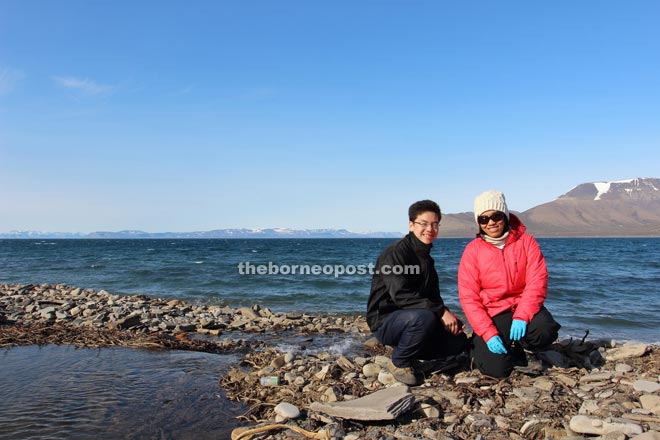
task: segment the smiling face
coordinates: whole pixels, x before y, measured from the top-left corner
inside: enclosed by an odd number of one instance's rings
[[[486,224],[481,224],[479,225],[482,231],[489,236],[494,238],[498,238],[504,233],[505,229],[505,217],[502,215],[500,220],[494,221],[491,217]],[[481,213],[480,217],[485,216],[489,217],[498,212],[498,211],[492,210]]]
[[[438,235],[439,223],[440,218],[435,212],[427,211],[418,215],[414,221],[409,221],[409,230],[422,242],[426,244],[432,244],[432,243]]]

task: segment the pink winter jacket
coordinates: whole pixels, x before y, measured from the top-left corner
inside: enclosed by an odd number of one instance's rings
[[[510,232],[503,250],[485,241],[479,235],[467,245],[462,256],[458,273],[458,291],[461,304],[465,314],[475,333],[487,341],[498,333],[491,317],[510,310],[514,312],[513,318],[529,322],[542,306],[547,294],[547,270],[544,257],[536,240],[530,235],[525,233],[526,228],[515,215],[510,214]]]

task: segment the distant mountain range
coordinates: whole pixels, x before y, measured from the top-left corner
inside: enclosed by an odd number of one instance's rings
[[[635,178],[618,181],[583,183],[552,201],[517,214],[527,226],[530,233],[538,237],[619,236],[660,236],[660,178]],[[84,238],[126,239],[149,238],[180,239],[200,238],[204,239],[261,238],[372,238],[376,237],[397,238],[403,234],[396,232],[381,232],[359,233],[343,229],[313,229],[297,230],[285,228],[265,229],[222,229],[198,232],[171,232],[151,233],[133,230],[113,232],[94,232],[89,234],[24,231],[12,231],[8,233],[0,233],[0,238],[35,239]],[[478,230],[472,212],[454,214],[443,214],[440,237],[473,237]]]
[[[158,239],[240,239],[263,238],[376,238],[389,237],[396,238],[402,235],[397,232],[380,232],[358,233],[343,229],[313,229],[297,230],[285,228],[253,229],[221,229],[208,231],[190,232],[164,232],[152,233],[136,230],[127,230],[114,232],[104,231],[93,232],[88,234],[72,233],[54,233],[35,231],[12,231],[8,233],[0,233],[0,238],[29,239]]]

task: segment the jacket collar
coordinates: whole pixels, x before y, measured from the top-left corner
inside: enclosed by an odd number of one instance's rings
[[[415,236],[413,232],[408,232],[410,233],[406,237],[411,244],[415,252],[422,254],[430,254],[431,249],[433,245],[431,244],[426,244],[422,242]]]

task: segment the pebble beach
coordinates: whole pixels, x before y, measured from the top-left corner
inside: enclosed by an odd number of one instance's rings
[[[274,312],[263,306],[239,307],[194,304],[142,295],[122,295],[65,285],[29,284],[0,284],[0,347],[39,344],[69,344],[92,347],[122,346],[160,350],[192,350],[213,353],[239,353],[240,361],[218,380],[218,389],[229,399],[242,402],[248,409],[241,419],[243,426],[232,433],[232,440],[253,438],[396,439],[577,439],[586,438],[619,439],[660,439],[660,347],[642,343],[619,343],[592,335],[579,340],[560,340],[544,353],[528,353],[529,366],[516,369],[510,378],[499,380],[487,377],[466,365],[449,372],[427,374],[423,385],[410,388],[397,382],[387,370],[388,349],[372,339],[363,316]],[[358,349],[343,352],[335,350],[307,350],[298,343],[286,344],[286,338],[295,336],[297,341],[329,336],[354,341]]]

